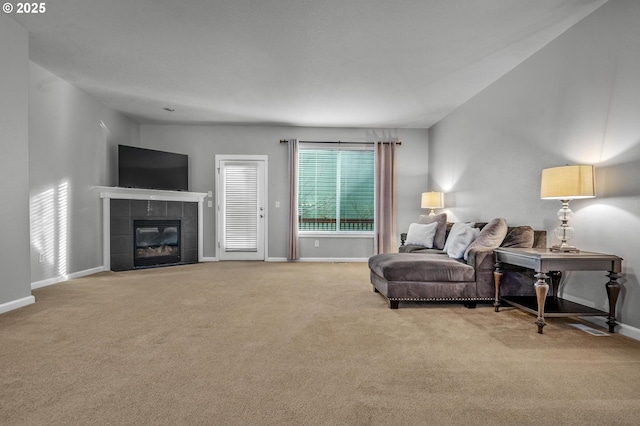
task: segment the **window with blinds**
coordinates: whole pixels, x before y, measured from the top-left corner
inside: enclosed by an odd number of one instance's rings
[[[312,149],[300,148],[298,159],[298,226],[300,231],[369,232],[374,231],[374,151],[357,149]]]

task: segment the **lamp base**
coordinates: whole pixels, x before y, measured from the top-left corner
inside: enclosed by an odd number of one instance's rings
[[[553,252],[563,252],[578,253],[581,251],[577,248],[566,244],[563,244],[559,245],[555,245],[549,248]]]

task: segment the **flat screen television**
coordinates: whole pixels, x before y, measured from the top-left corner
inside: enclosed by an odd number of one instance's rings
[[[188,191],[188,155],[122,145],[118,145],[118,186],[122,187],[167,190]]]

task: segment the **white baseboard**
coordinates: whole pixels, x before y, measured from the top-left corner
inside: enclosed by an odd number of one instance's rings
[[[316,262],[337,263],[341,263],[368,262],[368,258],[314,258],[304,257],[292,262]],[[284,257],[267,257],[264,262],[290,262]]]
[[[640,329],[623,323],[619,323],[615,331],[617,333],[633,339],[640,341]],[[568,300],[599,310],[608,311],[608,307],[597,307],[592,301],[573,295],[562,295]],[[579,317],[583,320],[605,328],[608,332],[607,318],[600,316],[586,316],[584,317]]]
[[[364,262],[368,262],[368,258],[301,258],[300,261],[305,262],[319,262],[340,263],[345,263]]]
[[[199,262],[215,262],[219,261],[218,257],[203,257],[199,259]]]
[[[1,314],[23,307],[35,303],[35,296],[28,296],[23,298],[0,304],[0,314]]]
[[[615,333],[640,341],[640,329],[619,322],[615,330]],[[608,331],[607,317],[589,316],[587,317],[579,317],[583,320],[592,323],[601,327]]]
[[[31,283],[31,288],[32,290],[47,286],[77,278],[83,277],[104,271],[106,269],[102,266],[98,267],[65,275],[59,276],[52,278]]]
[[[368,258],[319,258],[303,257],[298,260],[298,262],[315,262],[336,263],[357,263],[368,262]]]

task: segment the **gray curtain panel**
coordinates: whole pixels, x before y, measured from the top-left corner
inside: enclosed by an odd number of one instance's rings
[[[298,224],[298,139],[288,139],[288,146],[289,189],[289,212],[288,235],[287,260],[297,260],[300,258],[299,251]]]
[[[387,142],[375,142],[376,174],[376,230],[377,254],[384,253],[397,252],[396,229],[396,169],[395,165],[396,161],[396,151],[397,143],[393,141]]]

